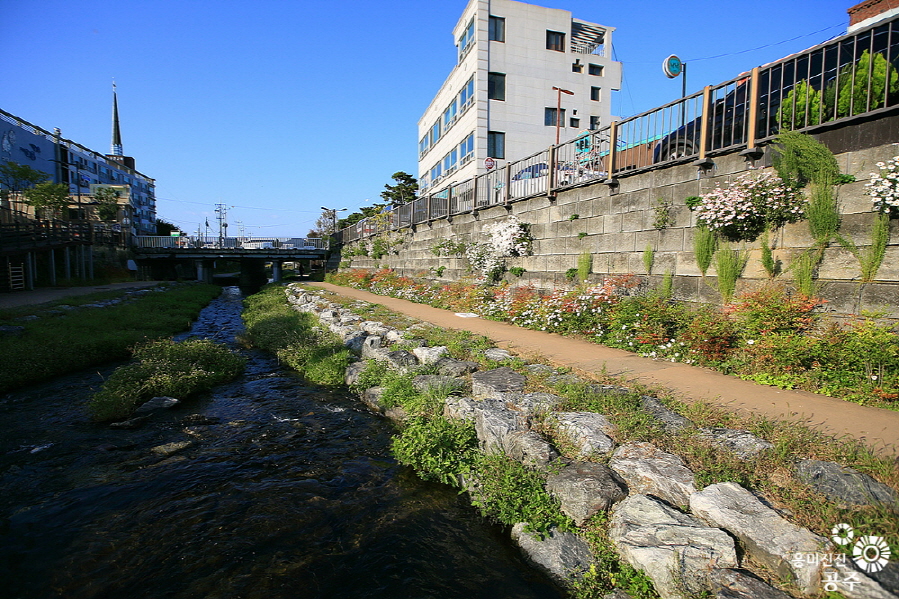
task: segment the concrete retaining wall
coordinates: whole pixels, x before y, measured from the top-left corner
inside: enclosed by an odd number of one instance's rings
[[[431,249],[440,241],[484,241],[483,226],[510,214],[531,225],[533,256],[507,259],[507,266],[527,269],[523,276],[505,275],[512,283],[550,289],[571,285],[565,271],[576,266],[583,251],[593,254],[593,281],[598,282],[610,275],[630,273],[646,275],[642,256],[647,245],[654,249],[654,265],[647,282],[657,284],[667,271],[673,274],[675,297],[684,301],[719,303],[714,264],[702,278],[693,253],[693,233],[697,218],[686,206],[685,198],[706,193],[719,184],[724,185],[752,168],[770,168],[771,151],[753,164],[737,154],[715,157],[713,169],[704,173],[688,163],[622,178],[617,188],[599,183],[562,192],[554,199],[540,197],[431,222],[390,234],[404,242],[394,247],[398,250],[377,260],[363,256],[349,256],[356,243],[346,245],[341,263],[352,268],[388,267],[410,276],[425,276],[437,279],[435,270],[444,266],[440,280],[455,281],[468,275],[465,258],[436,256]],[[891,220],[891,237],[886,256],[874,282],[861,285],[858,259],[834,242],[827,249],[818,271],[819,295],[828,300],[827,309],[839,315],[857,314],[863,309],[883,311],[891,318],[899,318],[899,220]],[[877,163],[899,155],[899,144],[891,143],[836,155],[842,172],[855,176],[859,181],[837,188],[842,218],[840,234],[860,246],[868,245],[875,217],[865,186]],[[785,272],[779,278],[792,283],[791,264],[813,243],[806,220],[780,228],[771,238],[775,257]],[[737,294],[768,280],[761,263],[760,242],[732,245],[746,248],[751,254],[742,278],[738,283]],[[654,227],[659,200],[670,203],[670,225],[661,229]]]

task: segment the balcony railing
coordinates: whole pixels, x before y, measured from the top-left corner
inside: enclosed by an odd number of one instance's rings
[[[538,196],[552,196],[556,191],[601,181],[613,182],[617,178],[668,165],[691,162],[703,167],[711,156],[740,149],[753,150],[759,145],[770,141],[781,131],[795,130],[811,132],[898,110],[899,102],[899,16],[895,18],[754,69],[738,77],[638,115],[624,119],[599,130],[586,132],[571,140],[466,181],[451,184],[414,201],[394,209],[388,218],[366,219],[338,232],[338,242],[348,242],[393,228],[404,228],[437,219]]]

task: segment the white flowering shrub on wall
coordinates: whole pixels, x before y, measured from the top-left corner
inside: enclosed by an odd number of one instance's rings
[[[487,242],[471,244],[466,250],[466,257],[472,269],[489,282],[495,282],[501,277],[505,269],[505,258],[529,255],[531,250],[531,238],[528,225],[519,221],[516,217],[511,216],[503,220],[486,224],[481,231],[487,236]]]
[[[725,188],[717,185],[715,189],[701,196],[698,204],[695,209],[699,222],[729,240],[753,241],[765,230],[766,226],[777,227],[789,222],[795,222],[803,217],[805,203],[796,191],[784,183],[778,175],[770,173],[743,174]]]
[[[899,155],[884,163],[879,161],[876,165],[880,170],[876,173],[871,173],[871,180],[865,185],[869,189],[868,193],[872,200],[876,211],[882,214],[890,213],[899,214]]]

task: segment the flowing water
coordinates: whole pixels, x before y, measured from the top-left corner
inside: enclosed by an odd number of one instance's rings
[[[0,398],[0,598],[249,598],[360,597],[385,598],[452,597],[467,598],[560,597],[559,591],[527,565],[501,529],[484,521],[463,497],[448,487],[423,482],[391,458],[388,446],[393,425],[368,411],[348,393],[309,386],[261,352],[244,351],[249,363],[244,376],[208,395],[156,416],[136,430],[115,430],[88,420],[86,399],[112,367],[65,377]],[[204,312],[189,334],[230,343],[240,328],[240,292],[228,287]],[[191,443],[176,453],[167,456],[152,449],[174,442]]]

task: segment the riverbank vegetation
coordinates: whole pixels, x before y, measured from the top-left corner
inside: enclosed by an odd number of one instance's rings
[[[201,310],[222,291],[218,286],[192,283],[161,286],[114,305],[93,308],[89,305],[122,297],[124,292],[107,292],[76,297],[37,306],[0,311],[0,326],[10,327],[0,337],[0,393],[89,367],[131,357],[131,348],[140,343],[169,336],[188,329]]]
[[[239,339],[248,346],[255,347],[276,355],[280,361],[291,367],[313,383],[332,386],[343,384],[345,370],[352,356],[336,336],[315,326],[318,321],[312,315],[295,311],[286,303],[282,285],[271,285],[244,300],[245,309],[242,315],[245,326],[245,334]]]
[[[581,337],[597,343],[630,351],[647,358],[705,366],[749,380],[790,389],[801,389],[887,409],[899,409],[899,337],[891,324],[879,322],[876,314],[864,314],[843,323],[825,318],[824,301],[774,282],[736,297],[720,309],[693,306],[671,299],[664,291],[648,288],[644,280],[634,275],[611,277],[599,285],[580,285],[574,288],[543,292],[532,287],[516,287],[509,284],[486,286],[473,281],[435,284],[430,281],[401,276],[389,269],[371,270],[359,269],[330,275],[330,282],[460,312],[474,312],[480,316],[534,329]]]
[[[171,396],[181,400],[190,396],[207,391],[220,384],[230,381],[243,371],[245,360],[225,346],[205,339],[189,339],[178,343],[168,340],[157,340],[140,345],[134,349],[131,363],[118,367],[90,399],[89,406],[95,421],[109,421],[126,418],[140,405],[154,397]]]
[[[879,534],[892,542],[899,537],[899,519],[884,505],[858,506],[841,505],[809,486],[797,474],[796,463],[804,459],[827,460],[864,472],[892,488],[899,489],[899,474],[892,459],[878,457],[868,448],[855,441],[828,437],[801,423],[774,421],[731,413],[702,402],[683,404],[662,390],[640,387],[599,373],[590,381],[548,370],[538,374],[519,358],[498,362],[488,359],[483,352],[493,343],[481,336],[428,326],[379,306],[328,294],[328,300],[345,306],[361,317],[405,330],[415,323],[414,338],[424,340],[428,346],[446,346],[454,359],[476,361],[485,369],[507,366],[528,377],[526,392],[551,392],[564,398],[560,411],[588,411],[604,414],[613,425],[611,434],[616,444],[646,441],[680,457],[695,474],[697,488],[721,482],[736,482],[759,495],[794,522],[828,538],[835,523],[845,522],[864,534]],[[406,414],[391,445],[398,462],[413,467],[421,478],[448,484],[465,491],[484,516],[505,525],[528,522],[532,531],[542,535],[552,528],[574,530],[573,522],[561,512],[558,501],[546,492],[543,475],[503,455],[485,455],[480,452],[473,424],[444,417],[443,400],[459,391],[453,384],[421,392],[412,381],[417,374],[434,374],[427,366],[406,375],[390,370],[383,363],[369,359],[352,390],[358,393],[373,387],[381,387],[380,406],[402,409]],[[591,544],[597,562],[571,590],[573,597],[600,597],[617,587],[637,598],[657,597],[648,578],[621,561],[607,536],[608,515],[599,513],[577,531]],[[743,460],[703,435],[701,430],[719,427],[747,430],[773,446]],[[648,394],[658,398],[666,407],[690,419],[696,425],[675,433],[667,432],[648,412],[640,398]],[[566,458],[579,459],[564,440],[556,438],[552,426],[538,421],[537,426]],[[280,288],[276,295],[269,289],[264,303],[277,312],[288,305]],[[598,382],[616,388],[617,392],[597,393],[592,385]]]

